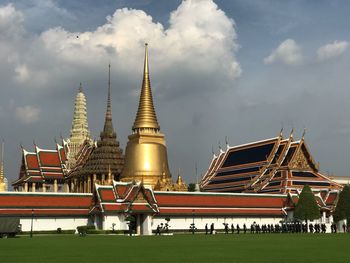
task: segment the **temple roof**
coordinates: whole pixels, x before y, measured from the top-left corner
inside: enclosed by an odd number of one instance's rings
[[[110,69],[110,64],[109,67],[109,76],[108,89],[107,104],[105,118],[104,128],[100,135],[100,140],[97,141],[97,146],[92,152],[87,159],[83,167],[79,173],[80,175],[97,174],[108,174],[110,170],[113,175],[119,175],[122,171],[124,163],[124,158],[122,150],[119,146],[119,142],[117,139],[117,135],[113,128],[112,119],[111,96]]]
[[[207,171],[202,179],[201,184],[204,191],[219,192],[251,192],[274,193],[286,193],[304,188],[302,187],[307,184],[314,189],[340,189],[341,186],[319,172],[318,166],[313,159],[303,137],[299,141],[294,141],[292,132],[288,138],[283,138],[282,133],[277,137],[252,143],[227,148],[226,151],[221,150],[218,155],[214,155]]]
[[[22,161],[20,170],[19,179],[12,183],[12,185],[18,185],[27,182],[45,182],[45,180],[52,180],[54,179],[63,180],[66,172],[66,155],[64,147],[59,144],[56,144],[56,150],[42,149],[35,145],[35,152],[29,152],[22,148]]]

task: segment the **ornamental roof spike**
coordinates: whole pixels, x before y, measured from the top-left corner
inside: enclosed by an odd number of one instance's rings
[[[82,82],[80,82],[79,88],[79,92],[82,93],[83,92],[82,87]]]
[[[226,148],[227,151],[229,148],[230,148],[228,140],[228,138],[229,137],[225,136],[225,141],[227,150]]]
[[[304,126],[303,133],[301,139],[302,140],[304,140],[306,133],[306,129]]]

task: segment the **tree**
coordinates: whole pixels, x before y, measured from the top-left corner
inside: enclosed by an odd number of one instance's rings
[[[348,185],[346,185],[341,192],[340,192],[338,201],[336,207],[334,215],[334,221],[337,222],[341,220],[346,219],[348,224],[350,223],[350,186]]]
[[[190,183],[188,186],[188,191],[191,192],[195,192],[196,185],[194,184],[196,183]]]
[[[301,220],[305,220],[307,224],[308,219],[309,220],[319,219],[320,217],[320,211],[318,205],[316,201],[313,193],[311,189],[308,185],[305,185],[299,197],[299,200],[296,206],[294,213],[294,218]]]

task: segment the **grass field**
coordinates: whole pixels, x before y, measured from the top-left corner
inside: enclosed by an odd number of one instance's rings
[[[0,262],[6,263],[11,262],[58,262],[62,263],[75,262],[139,262],[221,262],[309,262],[350,262],[350,235],[346,234],[261,234],[219,235],[207,236],[199,234],[193,236],[188,234],[179,235],[170,236],[146,236],[140,237],[91,235],[84,237],[73,235],[34,236],[31,240],[28,236],[10,239],[0,239]]]

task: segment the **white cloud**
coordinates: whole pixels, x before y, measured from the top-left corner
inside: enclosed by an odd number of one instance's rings
[[[39,120],[39,116],[41,111],[40,109],[34,106],[28,105],[24,106],[15,108],[15,117],[21,122],[25,124],[28,124],[36,122]]]
[[[9,31],[13,35],[20,37],[20,41],[10,40],[3,42],[6,48],[0,49],[0,56],[7,59],[14,75],[13,79],[19,82],[26,82],[26,88],[46,88],[51,83],[72,74],[72,70],[81,71],[81,67],[88,68],[96,73],[100,70],[96,68],[111,61],[115,71],[127,77],[135,74],[135,68],[139,68],[143,52],[143,44],[148,41],[151,54],[157,54],[152,56],[152,74],[183,71],[215,76],[221,79],[227,79],[228,83],[240,76],[242,71],[239,63],[236,58],[236,54],[239,47],[234,22],[212,1],[188,0],[181,3],[176,10],[170,14],[169,25],[166,29],[161,23],[154,22],[152,17],[141,10],[129,9],[125,8],[116,10],[114,14],[108,17],[106,23],[92,31],[78,32],[71,32],[61,27],[51,28],[38,35],[19,34],[18,30],[23,31],[23,14],[11,5],[0,7],[0,13],[5,13],[6,21],[17,21]],[[0,20],[0,28],[9,24]]]
[[[264,59],[264,63],[267,64],[280,63],[288,65],[297,65],[301,63],[302,63],[303,59],[301,48],[293,39],[288,39],[284,41],[274,50],[272,52],[269,56]]]
[[[8,4],[4,6],[0,6],[0,40],[1,42],[1,39],[11,39],[15,38],[21,34],[23,33],[23,29],[22,25],[23,21],[23,15],[19,10],[18,12],[12,4]]]
[[[317,51],[317,57],[319,61],[323,61],[337,57],[338,57],[344,53],[348,48],[349,46],[349,42],[345,41],[337,41],[337,40],[332,43],[330,43],[320,47]]]
[[[30,74],[26,65],[24,64],[20,65],[18,65],[15,69],[15,71],[17,75],[16,77],[19,82],[23,82],[29,79],[30,75]]]

